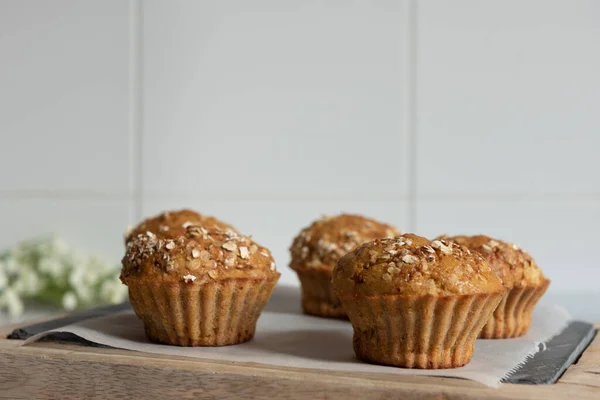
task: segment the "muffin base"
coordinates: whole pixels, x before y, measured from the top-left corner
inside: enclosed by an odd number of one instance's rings
[[[512,288],[502,300],[483,328],[479,336],[480,338],[489,339],[499,339],[519,337],[525,335],[529,330],[532,320],[532,314],[534,307],[549,287],[550,281],[546,280],[543,285],[536,287],[530,287]]]
[[[146,335],[151,342],[182,346],[219,346],[237,344],[253,339],[257,321],[262,310],[268,301],[277,279],[269,281],[240,278],[208,282],[201,284],[162,284],[141,282],[137,283],[128,282],[130,301],[136,314],[143,322]]]
[[[333,318],[340,318],[347,319],[347,315],[342,306],[340,301],[333,291],[331,282],[332,278],[332,270],[321,268],[302,271],[297,271],[298,276],[301,283],[302,302],[302,306],[304,313],[317,316]]]
[[[367,362],[409,368],[433,369],[454,368],[467,364],[472,358],[475,342],[480,331],[504,296],[504,293],[444,297],[427,296],[417,297],[405,297],[398,295],[389,295],[360,297],[347,297],[342,299],[354,329],[353,347],[357,357]]]

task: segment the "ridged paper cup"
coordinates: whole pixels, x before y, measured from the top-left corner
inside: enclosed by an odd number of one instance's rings
[[[532,314],[534,307],[549,287],[550,281],[546,280],[543,285],[536,287],[516,287],[509,290],[489,319],[479,335],[480,338],[491,339],[499,339],[519,337],[525,335],[529,329],[532,321]]]
[[[332,280],[332,271],[325,269],[312,269],[310,270],[297,271],[299,279],[301,283],[302,303],[303,311],[308,314],[325,317],[340,318],[348,318],[339,299],[333,291],[331,280]]]
[[[472,358],[476,339],[487,320],[504,296],[504,292],[500,293],[439,297],[432,296],[406,297],[398,295],[387,295],[360,297],[349,296],[342,299],[343,303],[354,328],[353,346],[357,357],[367,362],[409,368],[433,369],[454,368],[467,364]]]
[[[253,338],[257,321],[263,308],[269,300],[277,279],[269,281],[246,278],[230,278],[232,279],[211,281],[198,285],[182,284],[165,284],[145,282],[129,282],[129,298],[135,312],[143,322],[146,334],[150,341],[165,344],[183,346],[221,346],[242,343]]]

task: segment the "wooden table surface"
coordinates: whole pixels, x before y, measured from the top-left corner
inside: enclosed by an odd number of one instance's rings
[[[570,367],[556,385],[524,385],[502,384],[499,389],[488,388],[476,382],[449,378],[339,372],[277,367],[260,364],[216,361],[142,353],[124,350],[96,348],[45,342],[39,342],[23,347],[20,340],[0,339],[0,399],[58,398],[62,399],[111,398],[166,398],[189,399],[195,398],[232,399],[274,398],[283,399],[299,398],[304,399],[375,399],[388,398],[421,399],[425,398],[446,399],[545,399],[553,398],[600,399],[600,336],[597,336],[578,361]],[[3,339],[15,326],[5,326],[0,333]]]

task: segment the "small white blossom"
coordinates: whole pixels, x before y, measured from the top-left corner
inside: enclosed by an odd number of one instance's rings
[[[97,272],[98,274],[102,275],[109,274],[113,272],[114,272],[114,265],[112,265],[104,261],[97,257],[92,255],[89,259],[88,269],[90,269]]]
[[[3,269],[1,267],[0,269],[0,291],[8,286],[8,278]]]
[[[5,289],[3,296],[3,301],[4,305],[7,309],[9,314],[13,317],[17,316],[22,315],[24,307],[23,303],[19,297],[16,292],[11,289]]]
[[[100,297],[105,301],[111,304],[118,304],[124,301],[126,297],[127,293],[127,287],[117,280],[113,281],[109,280],[103,283],[100,289]]]
[[[77,299],[74,293],[72,292],[69,292],[65,293],[62,299],[62,304],[63,308],[69,311],[74,310],[77,306],[78,304]]]
[[[105,262],[97,257],[86,255],[79,251],[71,250],[63,240],[56,236],[22,242],[13,248],[0,253],[0,313],[6,311],[13,315],[22,314],[24,300],[35,302],[41,300],[50,305],[57,305],[69,310],[83,306],[92,306],[105,303],[119,303],[126,299],[128,289],[118,281],[118,267]]]
[[[60,254],[58,255],[66,254],[68,250],[68,247],[65,241],[61,238],[57,236],[54,236],[51,241],[50,244],[50,249],[52,253],[53,253]]]
[[[18,273],[19,269],[19,265],[16,258],[14,258],[11,253],[4,261],[4,270],[9,274],[13,274]]]
[[[82,286],[85,273],[85,271],[82,266],[81,264],[77,264],[69,274],[68,277],[68,281],[71,287],[75,287]]]
[[[83,284],[83,285],[88,286],[93,286],[97,283],[102,280],[101,278],[100,271],[99,271],[89,267],[84,269],[84,273],[82,278]]]
[[[27,296],[31,296],[37,294],[41,287],[42,283],[39,278],[35,271],[29,268],[24,268],[21,272],[19,282],[21,286],[19,292]]]
[[[74,290],[76,294],[78,299],[83,303],[90,303],[93,299],[94,295],[93,288],[86,285],[80,285],[78,286],[74,286]]]
[[[66,255],[65,261],[74,267],[79,266],[86,265],[88,261],[88,257],[82,252],[78,250],[75,250],[70,253]]]
[[[39,262],[39,268],[40,272],[46,273],[52,277],[57,278],[65,274],[66,270],[65,266],[61,260],[53,256],[47,257],[42,257]]]

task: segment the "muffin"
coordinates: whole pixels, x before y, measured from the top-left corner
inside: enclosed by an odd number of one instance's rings
[[[546,278],[531,256],[514,244],[508,243],[482,235],[443,237],[440,237],[455,242],[481,254],[488,262],[492,269],[502,281],[504,286],[507,290],[507,295],[499,305],[479,335],[482,338],[496,339],[518,337],[527,333],[531,324],[533,309],[549,286],[550,280]]]
[[[346,315],[333,291],[331,286],[332,272],[335,265],[341,257],[361,244],[375,239],[394,236],[400,234],[394,227],[359,215],[342,214],[334,217],[324,217],[314,222],[300,232],[293,242],[290,249],[291,257],[290,268],[296,271],[300,280],[302,293],[302,306],[305,313],[318,316],[329,317],[346,318]]]
[[[128,242],[125,256],[122,261],[121,281],[128,286],[130,301],[136,314],[143,322],[146,334],[151,342],[183,346],[220,346],[241,343],[249,340],[253,337],[257,320],[263,308],[267,302],[280,275],[277,271],[270,251],[254,242],[249,238],[231,231],[226,232],[192,225],[185,228],[172,228],[169,233],[174,238],[162,238],[149,231],[137,235]]]
[[[481,255],[455,243],[439,240],[434,241],[412,234],[406,234],[398,237],[373,241],[362,245],[339,260],[333,274],[333,287],[349,317],[354,329],[353,347],[357,357],[367,362],[409,368],[439,369],[461,367],[471,360],[477,336],[505,294],[505,290],[500,280]]]
[[[146,219],[139,224],[125,235],[125,242],[127,242],[141,233],[151,232],[157,235],[169,237],[173,235],[169,232],[174,228],[185,228],[192,225],[202,226],[206,228],[227,231],[232,231],[238,233],[237,230],[230,225],[214,217],[203,215],[189,209],[167,211],[153,217]],[[174,233],[177,234],[177,229]]]

